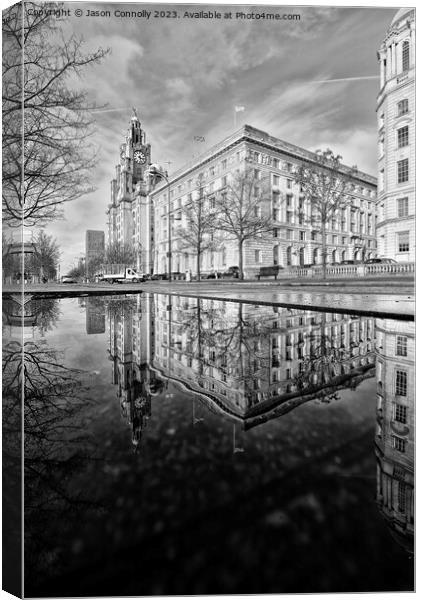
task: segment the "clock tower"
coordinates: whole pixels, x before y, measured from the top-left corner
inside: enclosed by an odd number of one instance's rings
[[[116,166],[116,174],[111,183],[111,201],[106,212],[108,219],[108,245],[115,244],[129,245],[136,248],[140,247],[139,237],[140,233],[140,213],[148,192],[148,181],[147,170],[151,163],[151,146],[146,141],[145,133],[137,115],[136,109],[133,109],[133,114],[124,140],[119,149],[119,162]]]
[[[150,144],[146,144],[145,133],[142,129],[141,124],[137,116],[136,109],[133,109],[133,115],[131,119],[131,125],[128,134],[128,145],[132,174],[132,184],[134,188],[138,182],[146,183],[146,178],[145,171],[151,163],[151,149]]]

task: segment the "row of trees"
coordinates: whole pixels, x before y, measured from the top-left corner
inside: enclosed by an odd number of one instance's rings
[[[200,278],[201,255],[208,250],[217,251],[225,240],[232,240],[237,244],[240,278],[243,278],[243,261],[244,247],[247,241],[267,238],[276,225],[271,209],[271,188],[268,180],[259,180],[254,169],[248,166],[245,171],[234,174],[224,189],[216,194],[205,194],[203,180],[198,180],[199,196],[195,201],[191,201],[180,209],[184,217],[185,226],[177,228],[178,249],[194,251],[197,261],[197,273]],[[311,216],[306,218],[306,223],[320,233],[323,276],[326,276],[327,248],[327,226],[334,216],[351,202],[352,179],[356,169],[344,169],[340,156],[336,156],[329,150],[316,152],[314,162],[303,162],[293,173],[294,180],[300,187],[302,197],[310,202],[311,208]]]
[[[120,264],[133,265],[136,261],[136,252],[132,245],[128,243],[113,242],[106,247],[104,252],[98,254],[82,265],[81,264],[72,268],[68,275],[75,277],[93,277],[97,272],[101,270],[104,264]]]

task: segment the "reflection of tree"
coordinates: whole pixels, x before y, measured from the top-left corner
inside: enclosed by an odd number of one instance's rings
[[[268,376],[266,372],[269,365],[269,356],[264,350],[267,345],[267,338],[272,324],[264,319],[256,319],[244,314],[245,306],[241,303],[231,306],[228,314],[224,305],[220,302],[215,305],[205,300],[197,299],[195,306],[188,306],[173,326],[174,338],[178,333],[185,332],[188,341],[184,350],[198,359],[198,376],[204,376],[209,368],[216,367],[221,374],[237,386],[243,388],[246,394],[254,388],[256,374]],[[170,344],[182,344],[175,338]]]
[[[295,375],[293,381],[297,392],[308,394],[320,389],[319,397],[325,402],[339,400],[337,386],[347,380],[355,378],[363,371],[347,368],[346,363],[353,355],[353,349],[356,343],[351,340],[347,349],[341,341],[341,336],[328,331],[326,324],[326,313],[321,313],[319,318],[320,322],[318,326],[313,328],[308,336],[309,352],[301,360],[299,366],[299,372]],[[297,343],[304,345],[304,340]]]
[[[81,379],[82,371],[63,365],[63,356],[58,351],[33,342],[25,343],[23,349],[19,342],[11,342],[3,348],[3,427],[5,478],[11,481],[15,478],[14,472],[20,460],[19,433],[22,424],[16,415],[20,415],[23,397],[25,503],[25,565],[27,574],[35,575],[40,563],[48,564],[47,548],[51,547],[51,541],[44,538],[51,529],[51,519],[57,519],[57,536],[66,524],[68,517],[82,505],[86,508],[93,505],[81,493],[70,489],[69,482],[74,473],[82,467],[92,451],[92,443],[83,432],[80,412],[87,404]]]
[[[53,298],[48,298],[30,299],[22,305],[10,296],[3,297],[3,313],[5,322],[11,325],[14,324],[21,326],[23,316],[24,320],[28,317],[31,321],[31,325],[37,328],[41,336],[43,336],[57,326],[57,323],[61,313],[58,300]]]

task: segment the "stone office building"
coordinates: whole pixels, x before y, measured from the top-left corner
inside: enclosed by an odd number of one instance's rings
[[[85,238],[85,256],[84,260],[85,262],[86,276],[90,275],[90,265],[95,263],[96,260],[103,257],[105,248],[105,235],[104,231],[91,230],[87,230]]]
[[[303,196],[293,177],[293,170],[304,161],[311,163],[316,158],[314,153],[271,136],[267,133],[246,125],[173,174],[168,182],[162,183],[150,193],[149,211],[153,211],[154,222],[146,251],[145,267],[148,272],[163,273],[168,272],[168,253],[172,254],[172,271],[183,273],[189,269],[195,274],[196,260],[194,249],[187,249],[177,232],[185,223],[185,206],[199,198],[204,193],[211,203],[214,195],[222,192],[232,177],[247,168],[253,169],[256,177],[269,191],[268,198],[262,204],[262,211],[269,211],[273,218],[272,234],[245,242],[244,253],[244,271],[246,277],[254,276],[261,267],[275,264],[285,267],[322,263],[320,232],[310,224],[310,203]],[[327,224],[328,263],[338,263],[346,259],[361,260],[376,256],[375,219],[376,197],[376,179],[370,175],[357,171],[353,178],[352,202]],[[239,263],[236,240],[224,239],[217,250],[203,252],[201,269],[202,273],[225,269]],[[150,225],[151,216],[145,212],[145,222]],[[171,225],[171,248],[169,244],[169,221]]]
[[[380,90],[377,101],[378,133],[378,217],[377,230],[378,256],[392,258],[400,262],[410,262],[415,260],[415,34],[415,9],[402,8],[395,16],[378,53],[380,68]]]
[[[151,162],[151,146],[146,141],[146,136],[135,110],[124,141],[120,146],[119,161],[116,167],[115,177],[111,182],[111,197],[106,211],[107,219],[107,242],[109,246],[116,245],[126,245],[133,250],[136,257],[132,266],[148,272],[142,261],[146,244],[146,240],[153,236],[153,227],[150,221],[150,211],[146,219],[145,214],[141,214],[148,202],[149,180],[147,172]]]

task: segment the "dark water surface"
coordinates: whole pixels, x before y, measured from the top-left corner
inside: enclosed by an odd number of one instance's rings
[[[22,335],[25,346],[25,596],[73,596],[179,594],[395,591],[413,590],[414,324],[409,322],[161,295],[141,294],[59,300],[30,300],[22,310],[11,297],[3,302],[3,398],[6,473],[17,469],[16,418]]]

